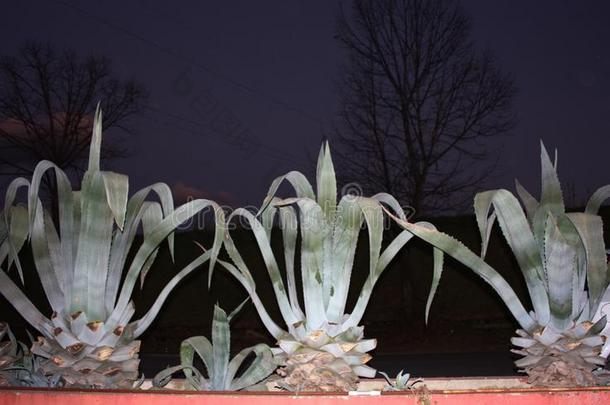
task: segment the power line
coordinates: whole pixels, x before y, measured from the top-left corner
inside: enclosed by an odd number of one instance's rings
[[[119,32],[131,38],[144,43],[152,47],[161,52],[180,60],[236,87],[253,95],[263,98],[272,103],[291,111],[316,124],[323,125],[317,117],[302,109],[291,105],[282,100],[262,91],[234,79],[204,65],[189,57],[183,55],[170,48],[164,46],[123,27],[101,17],[89,13],[83,9],[73,4],[64,1],[54,0],[55,3],[71,9],[79,13],[84,16],[93,20],[100,24]]]

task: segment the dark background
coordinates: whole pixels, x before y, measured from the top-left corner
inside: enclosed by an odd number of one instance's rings
[[[113,164],[114,169],[130,175],[133,189],[158,181],[168,182],[176,191],[208,196],[233,205],[259,205],[271,179],[289,170],[311,170],[322,138],[336,119],[337,103],[336,85],[344,55],[335,39],[335,17],[341,1],[188,1],[176,3],[144,0],[95,2],[26,0],[3,2],[0,29],[0,51],[11,55],[27,39],[47,41],[60,49],[69,48],[81,54],[97,53],[109,57],[120,76],[138,78],[151,92],[151,108],[130,124],[137,135],[131,138],[133,157]],[[513,178],[519,178],[528,189],[537,190],[540,138],[544,139],[548,148],[560,150],[560,177],[565,185],[573,184],[580,200],[608,180],[607,171],[601,170],[610,150],[610,71],[609,26],[610,4],[606,1],[465,0],[461,2],[473,20],[473,39],[479,48],[488,48],[496,55],[500,69],[513,75],[519,91],[514,103],[519,122],[511,136],[498,139],[491,147],[501,152],[498,175],[487,187],[513,188]],[[239,142],[231,141],[230,133],[245,133]]]

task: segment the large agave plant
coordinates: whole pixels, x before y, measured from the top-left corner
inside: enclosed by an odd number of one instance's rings
[[[517,192],[523,205],[507,190],[493,190],[477,194],[474,203],[476,217],[482,239],[482,251],[480,257],[448,235],[397,219],[398,223],[407,230],[437,247],[467,266],[484,279],[498,293],[521,327],[511,342],[518,348],[513,351],[523,357],[515,362],[520,370],[528,374],[530,383],[542,385],[590,385],[599,383],[601,378],[595,369],[605,364],[605,355],[600,353],[606,337],[601,333],[607,324],[606,317],[601,315],[599,310],[603,295],[610,283],[610,276],[604,244],[601,218],[597,215],[600,206],[610,195],[610,186],[603,187],[593,194],[584,211],[566,213],[556,169],[557,158],[553,164],[542,144],[541,160],[542,170],[542,190],[539,202],[517,182]],[[491,231],[495,221],[499,224],[505,238],[514,254],[524,276],[533,309],[528,312],[504,278],[484,261]]]
[[[138,376],[138,354],[140,343],[137,339],[151,323],[174,286],[191,271],[207,260],[213,265],[222,243],[223,229],[218,225],[213,248],[175,275],[142,318],[131,322],[135,310],[130,296],[139,277],[142,282],[155,257],[160,244],[166,239],[173,258],[173,231],[181,224],[207,207],[213,206],[217,223],[222,223],[224,215],[221,209],[209,200],[194,200],[175,209],[169,187],[161,182],[145,188],[128,197],[128,176],[100,170],[101,114],[99,108],[95,115],[88,167],[84,175],[80,191],[73,191],[67,175],[51,162],[43,161],[36,166],[31,182],[24,178],[15,179],[7,189],[3,220],[0,230],[0,263],[7,263],[9,268],[14,261],[21,275],[17,253],[29,235],[36,270],[49,303],[53,311],[49,318],[43,315],[4,271],[0,271],[0,292],[41,335],[33,345],[32,352],[47,359],[42,365],[46,374],[60,374],[66,385],[104,387],[129,386]],[[52,171],[57,184],[58,210],[53,214],[44,209],[39,194],[41,181],[47,171]],[[140,225],[143,230],[143,240],[129,263],[127,259]],[[28,191],[28,208],[15,204],[16,192],[23,187]],[[145,200],[154,191],[160,202]]]
[[[363,327],[359,326],[374,286],[385,268],[412,236],[409,232],[402,232],[383,248],[384,216],[382,205],[386,205],[397,217],[407,220],[403,210],[392,196],[382,193],[369,197],[347,194],[337,202],[337,188],[334,168],[327,143],[321,149],[317,165],[317,195],[303,173],[293,171],[274,180],[257,216],[244,209],[237,209],[227,219],[227,223],[238,216],[249,223],[264,259],[283,320],[287,328],[283,329],[271,318],[257,294],[255,283],[248,267],[227,230],[224,245],[233,263],[219,261],[243,286],[249,293],[263,323],[279,344],[273,351],[283,367],[277,372],[283,377],[278,384],[288,390],[316,390],[337,391],[354,390],[359,377],[374,377],[377,372],[366,364],[372,357],[367,353],[376,347],[376,339],[364,339]],[[368,228],[369,273],[354,307],[348,313],[346,305],[357,242],[364,224]],[[283,239],[286,285],[270,243],[271,234],[277,216]],[[426,311],[426,315],[440,278],[442,266],[442,251],[436,250],[433,282]],[[283,199],[276,197],[277,190],[284,181],[290,182],[296,193],[296,197]],[[299,235],[300,239],[300,284],[295,266]],[[298,288],[302,288],[303,306],[299,298]],[[423,228],[430,225],[419,223]]]
[[[182,342],[180,351],[181,365],[170,367],[157,374],[152,382],[155,387],[163,387],[169,383],[173,374],[182,371],[186,377],[187,387],[194,390],[213,391],[238,391],[252,386],[269,377],[277,367],[274,361],[272,352],[266,344],[259,344],[242,350],[230,361],[230,321],[241,308],[242,304],[228,316],[218,305],[215,306],[212,327],[212,342],[203,336],[190,337]],[[195,352],[200,357],[207,371],[208,379],[193,365]],[[237,374],[244,362],[252,353],[255,357],[238,378]]]

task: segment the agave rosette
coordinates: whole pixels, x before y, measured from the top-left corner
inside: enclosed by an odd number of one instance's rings
[[[170,292],[181,279],[207,260],[213,265],[222,244],[223,226],[217,226],[213,247],[174,276],[142,318],[131,322],[135,310],[131,294],[138,280],[142,283],[154,260],[161,243],[167,239],[172,257],[174,250],[174,230],[181,224],[208,207],[213,208],[217,225],[224,222],[224,212],[212,201],[196,199],[175,209],[170,188],[161,182],[147,187],[128,197],[128,176],[100,169],[101,127],[101,112],[99,108],[95,115],[88,167],[84,175],[80,191],[73,191],[67,175],[53,163],[44,160],[36,166],[31,182],[23,178],[15,179],[7,189],[3,225],[0,229],[0,263],[7,263],[9,268],[14,261],[23,280],[17,253],[29,236],[36,270],[53,312],[49,318],[43,315],[4,271],[0,271],[0,292],[41,335],[33,345],[32,352],[47,359],[42,365],[46,374],[60,374],[66,385],[103,387],[128,386],[138,377],[139,337],[153,321]],[[57,185],[58,210],[55,216],[44,208],[39,195],[41,182],[48,171],[52,171]],[[14,204],[19,188],[26,188],[28,193],[28,208]],[[140,226],[142,230],[142,242],[129,263],[128,256]],[[159,201],[146,201],[150,193],[155,193]]]
[[[164,387],[169,383],[173,374],[182,371],[186,378],[187,388],[194,390],[209,391],[236,391],[248,388],[268,377],[277,368],[270,348],[264,344],[259,344],[241,350],[230,360],[230,321],[241,308],[243,304],[228,315],[217,305],[215,306],[212,327],[212,343],[205,336],[196,336],[188,338],[181,343],[180,353],[181,365],[170,367],[157,374],[153,380],[153,386],[158,387]],[[207,378],[194,365],[195,353],[200,358],[207,372]],[[253,359],[238,377],[237,375],[245,360],[253,354]]]
[[[542,188],[539,202],[517,182],[517,193],[522,203],[509,191],[501,189],[479,193],[475,197],[475,213],[482,240],[482,248],[480,257],[457,240],[443,233],[418,226],[396,218],[397,222],[405,229],[444,251],[471,269],[480,276],[498,293],[521,327],[511,342],[518,348],[513,351],[523,356],[515,362],[517,367],[528,374],[530,383],[542,385],[593,385],[603,381],[598,369],[605,364],[608,350],[602,350],[606,339],[607,319],[600,309],[610,282],[610,273],[604,245],[602,220],[598,213],[600,205],[610,196],[610,186],[603,187],[593,194],[583,212],[566,212],[556,169],[557,158],[554,164],[541,144]],[[492,228],[497,221],[518,263],[524,277],[533,309],[527,311],[511,287],[501,275],[484,261]]]
[[[401,369],[394,379],[391,379],[387,373],[383,372],[378,373],[383,376],[386,381],[388,385],[384,389],[384,391],[403,391],[410,390],[414,388],[415,384],[419,383],[423,381],[422,379],[418,379],[411,381],[411,377],[409,373],[405,373]]]
[[[228,231],[226,233],[224,245],[233,263],[219,261],[244,287],[250,295],[263,324],[279,343],[273,350],[282,366],[277,372],[284,377],[278,384],[292,390],[352,390],[359,377],[375,377],[376,370],[366,365],[372,356],[367,353],[376,347],[376,339],[365,339],[363,327],[359,325],[376,283],[385,269],[400,250],[413,236],[404,230],[383,249],[384,219],[383,204],[398,217],[406,220],[405,214],[397,200],[388,194],[382,193],[369,197],[347,194],[337,202],[337,188],[334,168],[327,143],[321,149],[317,165],[317,194],[302,172],[293,171],[273,181],[259,213],[255,215],[244,209],[237,209],[227,219],[227,223],[237,216],[247,222],[252,230],[266,265],[273,289],[286,329],[278,325],[270,316],[257,294],[254,279]],[[358,238],[363,226],[367,227],[369,251],[369,274],[350,313],[346,306]],[[285,283],[270,242],[275,220],[281,231],[283,239]],[[442,252],[436,248],[433,282],[426,309],[426,317],[440,277],[442,268]],[[280,198],[276,196],[277,190],[285,180],[295,189],[296,198]],[[300,255],[300,284],[294,263]],[[302,306],[297,290],[302,289]],[[300,237],[300,252],[296,249]],[[430,224],[418,223],[426,228]]]

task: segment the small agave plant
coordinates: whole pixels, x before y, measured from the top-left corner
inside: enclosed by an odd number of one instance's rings
[[[45,387],[52,388],[61,386],[61,382],[58,376],[47,376],[42,369],[41,364],[41,358],[32,354],[24,344],[17,341],[6,322],[0,322],[0,386],[27,387]],[[5,336],[9,339],[4,340]]]
[[[180,351],[181,365],[170,367],[157,374],[153,380],[153,386],[160,388],[166,386],[171,380],[172,375],[177,372],[182,371],[186,378],[187,386],[190,390],[213,391],[238,391],[252,386],[269,377],[277,367],[274,361],[272,352],[266,344],[259,344],[242,350],[230,361],[230,321],[241,308],[243,303],[228,316],[218,305],[215,306],[212,327],[212,343],[205,336],[197,336],[186,339],[182,342]],[[199,357],[207,370],[208,379],[193,365],[195,352]],[[236,376],[243,363],[253,353],[255,358],[240,376]]]
[[[60,387],[60,382],[58,376],[46,376],[42,370],[41,363],[41,358],[32,354],[23,343],[18,342],[8,326],[5,322],[0,322],[0,386],[52,387]]]
[[[245,219],[251,227],[267,268],[282,317],[287,329],[280,327],[270,316],[257,294],[255,282],[246,264],[227,229],[224,245],[233,263],[219,261],[247,290],[265,327],[277,339],[278,345],[273,351],[281,368],[277,371],[282,378],[277,382],[281,388],[297,391],[349,391],[355,389],[359,377],[374,377],[377,372],[366,364],[372,357],[367,353],[376,347],[376,339],[365,339],[363,327],[359,325],[374,287],[381,274],[403,246],[412,238],[411,233],[404,231],[382,248],[384,229],[384,204],[403,221],[407,218],[397,200],[388,194],[382,193],[369,197],[347,194],[337,202],[337,188],[334,169],[329,148],[327,143],[321,148],[317,165],[317,194],[303,174],[295,170],[275,179],[272,184],[257,216],[244,209],[237,209],[227,218],[227,222],[237,217]],[[364,224],[368,230],[369,262],[368,275],[354,307],[348,313],[346,306],[358,238]],[[271,234],[277,216],[283,239],[286,286],[270,243]],[[442,268],[442,252],[436,249],[433,282],[426,309],[426,317],[439,280]],[[296,193],[296,197],[283,199],[276,197],[277,190],[284,181],[290,182]],[[300,283],[294,260],[299,259],[297,247],[300,247]],[[297,292],[302,287],[303,306]],[[423,228],[431,225],[419,222]]]
[[[7,323],[3,322],[0,322],[0,386],[12,385],[11,382],[13,373],[11,369],[16,366],[22,356],[22,352],[21,354],[18,343],[11,331]]]
[[[608,352],[601,352],[606,338],[603,333],[608,319],[599,311],[605,293],[609,299],[610,272],[604,245],[602,219],[597,213],[603,201],[610,197],[610,186],[605,186],[594,193],[583,212],[566,212],[556,169],[557,158],[553,163],[542,144],[541,160],[542,172],[542,190],[539,202],[517,182],[517,192],[524,206],[507,190],[494,190],[476,194],[474,204],[475,212],[482,240],[482,251],[480,257],[448,235],[395,218],[402,227],[442,250],[480,275],[498,293],[521,327],[511,342],[518,348],[514,352],[522,356],[515,363],[519,370],[528,374],[530,383],[545,386],[564,385],[592,385],[602,383],[602,375],[597,369],[605,364]],[[504,278],[484,261],[492,228],[495,222],[499,224],[505,238],[514,254],[524,276],[533,309],[528,312]]]
[[[174,209],[170,188],[161,182],[140,190],[128,198],[128,176],[100,170],[101,126],[101,112],[98,107],[95,117],[88,166],[83,178],[80,191],[73,191],[67,175],[50,161],[42,161],[36,167],[31,182],[24,178],[16,178],[7,189],[3,218],[0,222],[0,263],[7,263],[7,271],[14,262],[24,282],[17,254],[29,236],[35,267],[52,310],[49,318],[43,315],[4,271],[0,271],[0,292],[41,335],[33,344],[31,351],[45,359],[41,365],[46,375],[60,375],[65,386],[106,387],[129,387],[138,377],[138,355],[140,343],[137,339],[153,321],[168,295],[180,280],[208,259],[213,264],[222,244],[223,227],[217,226],[214,247],[173,277],[161,292],[155,302],[142,318],[131,322],[135,309],[130,296],[139,277],[141,283],[154,260],[160,244],[167,239],[173,257],[173,231],[182,223],[208,207],[213,207],[217,223],[223,223],[224,214],[216,204],[207,200],[195,200]],[[57,184],[58,208],[55,216],[44,208],[39,196],[39,188],[44,175],[51,169]],[[143,241],[128,263],[128,258],[139,226],[143,228]],[[17,191],[24,187],[28,193],[28,207],[15,204]],[[154,191],[161,202],[145,200]]]
[[[383,372],[379,372],[380,375],[382,375],[388,384],[384,389],[386,391],[402,391],[409,390],[413,389],[415,384],[419,383],[423,380],[419,379],[411,381],[409,373],[405,373],[402,369],[393,380],[389,377],[387,373]]]

